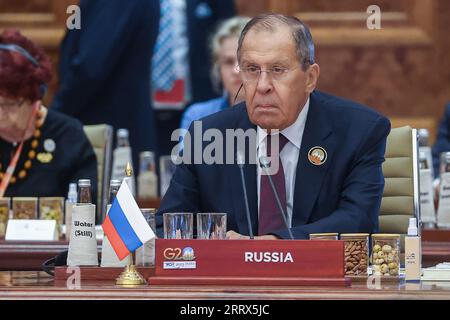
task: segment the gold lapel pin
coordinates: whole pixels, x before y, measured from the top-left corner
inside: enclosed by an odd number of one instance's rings
[[[39,153],[37,156],[37,160],[42,163],[50,163],[53,159],[53,155],[50,153]]]
[[[317,146],[316,146],[312,148],[311,148],[308,153],[308,159],[312,164],[317,166],[321,165],[325,163],[327,159],[327,153],[325,149],[321,147]]]

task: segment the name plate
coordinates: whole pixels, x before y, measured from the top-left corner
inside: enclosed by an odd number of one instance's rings
[[[8,221],[7,229],[6,231],[5,240],[24,241],[49,241],[58,240],[58,237],[56,220],[15,220],[13,219]]]
[[[328,284],[346,285],[345,277],[344,252],[344,241],[302,240],[178,240],[156,239],[155,279],[149,278],[150,284],[171,284],[167,279],[176,279],[179,285],[182,278],[209,279],[216,279],[209,284],[224,283],[219,280],[235,278],[237,284],[243,278],[250,279],[252,283],[262,283],[257,281],[272,278],[283,280],[302,279],[314,279],[316,284],[322,279],[332,280]],[[296,283],[300,285],[312,282],[307,281]],[[186,283],[197,283],[194,281],[186,281]]]

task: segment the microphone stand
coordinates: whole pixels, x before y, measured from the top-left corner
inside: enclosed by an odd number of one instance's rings
[[[243,154],[238,153],[237,158],[238,165],[240,169],[241,183],[243,188],[245,204],[246,211],[246,215],[248,227],[248,230],[250,239],[254,239],[250,215],[249,204],[248,199],[245,182],[244,175],[243,167],[244,165],[244,159],[242,155]]]

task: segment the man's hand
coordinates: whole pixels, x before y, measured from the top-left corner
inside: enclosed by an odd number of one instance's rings
[[[277,240],[280,238],[275,237],[277,236],[271,235],[263,235],[261,236],[256,236],[255,239],[260,240]]]
[[[230,240],[247,240],[251,238],[248,236],[242,235],[236,232],[231,230],[232,231],[228,231],[226,235],[226,238]],[[255,236],[254,239],[257,240],[275,240],[279,239],[275,236],[273,235],[265,235],[261,236]]]
[[[250,237],[249,236],[245,236],[238,233],[234,231],[231,230],[226,233],[226,239],[233,240],[243,240],[250,239]]]

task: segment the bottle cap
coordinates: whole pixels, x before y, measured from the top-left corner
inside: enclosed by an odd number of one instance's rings
[[[417,222],[416,218],[411,218],[409,219],[408,236],[416,236],[418,235]]]
[[[118,180],[112,179],[114,180],[110,180],[110,185],[111,187],[115,187],[119,186],[120,188],[121,182],[122,181]]]
[[[79,179],[78,182],[78,186],[81,187],[89,187],[91,186],[91,182],[90,179]]]
[[[426,160],[427,158],[427,153],[425,151],[421,150],[419,152],[419,159],[422,160]]]
[[[429,132],[429,130],[424,128],[422,128],[418,130],[419,140],[419,145],[422,146],[428,146]]]
[[[154,156],[154,152],[148,151],[144,151],[140,153],[140,157],[143,158],[153,158]]]
[[[418,132],[420,136],[428,138],[429,136],[429,130],[425,128],[422,128],[418,129]]]
[[[440,158],[441,162],[449,163],[450,161],[450,152],[443,152],[440,154]]]
[[[122,128],[117,130],[117,137],[120,138],[127,138],[129,137],[129,133],[128,129],[127,129]]]

